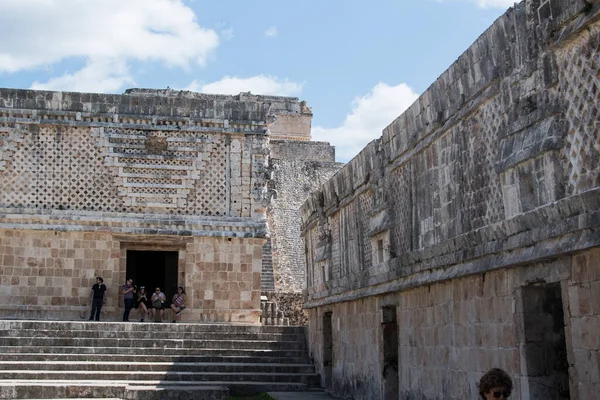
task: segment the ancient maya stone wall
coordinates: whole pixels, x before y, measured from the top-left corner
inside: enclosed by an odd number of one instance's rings
[[[261,288],[262,248],[269,236],[266,213],[272,195],[276,192],[269,163],[271,128],[280,142],[310,140],[311,109],[294,98],[250,95],[225,96],[163,90],[132,89],[120,95],[0,89],[0,270],[0,315],[6,317],[87,318],[90,288],[98,275],[104,278],[110,294],[104,309],[106,318],[118,319],[122,305],[118,291],[126,276],[128,250],[153,250],[178,251],[177,281],[185,285],[189,304],[183,320],[255,323],[259,321]],[[327,143],[316,144],[325,153],[332,149]],[[290,287],[282,286],[281,291],[294,291]]]
[[[598,2],[527,0],[508,10],[402,115],[385,129],[381,138],[374,140],[307,201],[302,208],[303,236],[306,244],[310,351],[327,387],[336,394],[357,399],[478,399],[476,382],[491,367],[503,368],[514,378],[516,399],[594,399],[600,391],[600,9]]]

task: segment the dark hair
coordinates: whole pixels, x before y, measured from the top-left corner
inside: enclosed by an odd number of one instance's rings
[[[103,282],[103,278],[99,277],[96,278],[98,281],[99,279],[102,284]]]
[[[514,386],[510,377],[504,370],[497,368],[493,368],[486,373],[486,374],[482,376],[478,385],[479,389],[480,396],[485,400],[485,394],[489,392],[492,388],[502,388],[510,395]]]

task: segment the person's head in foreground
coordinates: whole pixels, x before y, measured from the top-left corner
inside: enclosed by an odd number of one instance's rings
[[[479,385],[479,392],[482,399],[487,400],[499,400],[507,399],[511,394],[513,387],[512,381],[508,374],[503,370],[498,368],[494,368],[489,371],[480,379]]]

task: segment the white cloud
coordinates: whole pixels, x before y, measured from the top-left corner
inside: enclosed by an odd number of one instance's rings
[[[476,3],[479,7],[484,8],[501,8],[506,9],[521,1],[522,0],[451,0],[454,1],[468,1],[474,3]],[[449,1],[447,0],[438,0],[441,1]]]
[[[272,26],[267,29],[264,34],[266,38],[267,37],[277,37],[278,33],[277,28],[276,26]]]
[[[219,94],[237,94],[250,91],[255,94],[289,96],[296,96],[301,93],[303,84],[267,75],[259,75],[247,78],[243,78],[227,76],[218,81],[205,84],[195,80],[183,90],[206,93]]]
[[[47,82],[43,83],[36,81],[31,85],[31,89],[38,90],[74,91],[85,92],[116,92],[125,85],[134,85],[135,83],[129,72],[127,64],[121,60],[106,60],[90,60],[85,67],[74,73],[66,73],[59,77],[52,78]]]
[[[346,117],[342,125],[336,128],[326,128],[317,126],[312,129],[312,139],[318,141],[327,141],[336,147],[336,159],[345,162],[354,157],[366,144],[382,135],[382,130],[404,111],[418,98],[418,94],[413,91],[410,87],[403,83],[396,86],[390,86],[384,83],[378,83],[368,94],[354,99],[351,105],[351,112]]]
[[[131,60],[162,62],[169,66],[187,68],[191,65],[204,65],[220,41],[215,31],[203,28],[198,24],[194,12],[180,0],[60,0],[1,0],[0,5],[0,47],[0,72],[12,72],[51,65],[63,60],[73,58],[84,58],[91,61],[82,70],[49,80],[46,85],[62,84],[68,86],[69,82],[77,82],[81,85],[84,79],[90,80],[87,84],[94,85],[101,91],[110,91],[100,85],[95,85],[94,80],[104,81],[111,87],[115,87],[114,72],[101,68],[112,65],[108,60],[116,60],[126,67]],[[127,77],[123,76],[117,80],[127,81]]]

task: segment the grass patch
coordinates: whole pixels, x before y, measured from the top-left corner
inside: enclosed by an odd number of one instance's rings
[[[229,397],[228,400],[275,400],[274,398],[270,396],[266,393],[260,393],[255,395],[249,396],[239,396]]]

